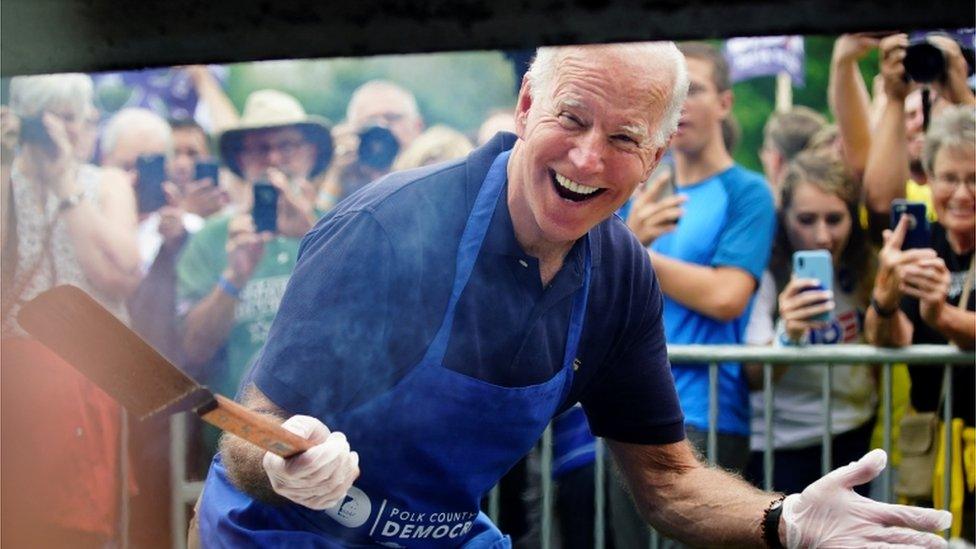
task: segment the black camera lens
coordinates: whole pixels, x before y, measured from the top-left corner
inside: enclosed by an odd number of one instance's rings
[[[942,80],[946,73],[946,62],[942,51],[936,46],[923,39],[911,42],[907,48],[905,57],[903,62],[907,76],[914,82],[923,83],[929,83]]]
[[[380,170],[386,170],[391,166],[399,151],[399,144],[395,137],[389,129],[381,126],[371,126],[359,131],[359,137],[360,141],[358,149],[359,162],[369,167]]]

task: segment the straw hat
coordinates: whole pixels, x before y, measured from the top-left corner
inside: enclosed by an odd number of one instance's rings
[[[239,176],[244,177],[237,158],[242,146],[243,138],[248,132],[278,128],[294,127],[300,129],[308,140],[317,146],[317,158],[309,177],[313,177],[324,171],[332,158],[333,148],[330,125],[327,120],[321,117],[307,114],[297,99],[286,93],[271,89],[254,91],[247,98],[239,125],[222,133],[219,138],[219,146],[221,157],[230,170]]]

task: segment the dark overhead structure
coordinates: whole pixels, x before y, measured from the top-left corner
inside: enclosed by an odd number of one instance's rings
[[[226,62],[292,58],[311,58],[415,52],[532,47],[536,45],[652,39],[679,39],[778,34],[829,34],[852,30],[955,28],[974,26],[975,15],[972,0],[921,1],[917,0],[517,0],[357,0],[346,2],[311,0],[270,0],[221,3],[181,0],[131,2],[96,0],[4,0],[0,5],[0,71],[3,75],[71,71],[91,71],[206,62]]]

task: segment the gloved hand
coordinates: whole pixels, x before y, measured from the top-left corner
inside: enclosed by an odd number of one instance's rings
[[[263,466],[276,493],[296,503],[315,510],[327,509],[341,501],[354,481],[359,475],[359,455],[351,449],[344,434],[330,431],[320,420],[309,416],[294,415],[282,423],[282,427],[317,444],[301,454],[286,459],[267,451],[263,458]]]
[[[884,469],[887,457],[883,450],[877,449],[868,453],[858,461],[837,469],[810,485],[801,493],[788,496],[783,503],[782,519],[786,527],[788,548],[849,548],[904,547],[946,548],[946,540],[930,532],[945,530],[951,525],[952,515],[945,511],[876,502],[853,492],[852,487],[870,482]]]

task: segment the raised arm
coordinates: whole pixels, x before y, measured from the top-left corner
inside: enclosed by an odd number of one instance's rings
[[[254,232],[252,219],[247,215],[239,215],[229,222],[227,245],[227,265],[221,274],[222,282],[214,285],[209,292],[189,310],[183,323],[183,349],[188,365],[197,367],[206,364],[224,344],[233,326],[238,296],[250,279],[262,257],[268,237]],[[206,269],[206,267],[198,268],[213,261],[207,251],[197,246],[200,241],[194,237],[180,260],[180,270],[186,272]],[[182,280],[193,276],[178,273]]]
[[[886,99],[881,116],[871,141],[863,178],[863,189],[866,207],[871,211],[880,214],[888,212],[892,199],[904,198],[906,183],[910,177],[908,147],[905,125],[905,100],[912,88],[906,80],[903,62],[908,41],[907,35],[897,34],[884,38],[880,43],[881,69]]]
[[[239,115],[237,109],[230,100],[220,83],[206,65],[193,65],[185,68],[189,75],[200,100],[209,108],[213,124],[212,132],[218,134],[228,129],[234,128],[239,125]]]
[[[866,85],[858,67],[858,61],[869,51],[878,45],[878,39],[861,34],[844,34],[839,37],[835,43],[830,68],[828,87],[828,102],[837,124],[844,147],[845,162],[852,173],[860,178],[864,171],[871,142],[869,110],[870,100]]]

